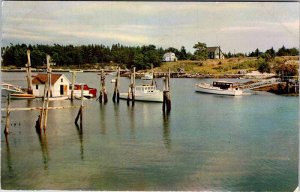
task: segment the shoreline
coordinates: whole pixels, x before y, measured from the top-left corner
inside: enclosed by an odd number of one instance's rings
[[[268,79],[266,78],[276,77],[276,76],[256,75],[235,74],[204,74],[194,73],[196,74],[191,73],[187,73],[171,72],[171,78],[214,78],[243,79]],[[88,73],[88,72],[93,73],[98,73],[102,71],[98,69],[52,69],[53,72],[69,72],[73,70],[80,71]],[[1,69],[1,72],[26,72],[26,69]],[[165,72],[154,72],[154,76],[158,78],[165,77],[163,76],[167,73]],[[121,77],[130,77],[130,73],[128,70],[125,70],[121,71]],[[33,69],[30,71],[35,72],[46,72],[46,70],[44,69]],[[142,77],[145,73],[143,72],[136,72],[136,77],[138,78]],[[111,73],[115,72],[115,70],[104,70],[105,73]]]

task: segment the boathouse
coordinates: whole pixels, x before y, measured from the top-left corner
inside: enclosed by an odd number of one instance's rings
[[[64,74],[51,74],[51,89],[52,95],[53,97],[62,96],[66,96],[68,95],[70,82],[66,77]],[[47,81],[47,74],[39,74],[35,76],[32,81],[32,85],[33,95],[37,97],[42,97],[44,93],[44,90],[45,84]]]
[[[220,46],[216,47],[207,47],[208,60],[209,59],[223,59],[225,58],[223,53],[222,52]]]
[[[163,60],[164,62],[168,62],[177,61],[177,57],[176,57],[175,53],[171,52],[168,52],[163,55]]]

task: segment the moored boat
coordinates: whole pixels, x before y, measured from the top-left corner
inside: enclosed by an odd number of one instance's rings
[[[90,88],[87,84],[74,84],[74,97],[80,98],[81,96],[81,86],[83,85],[83,96],[87,98],[95,98],[97,94],[97,89],[95,88]],[[71,90],[72,85],[70,85],[70,94],[68,95],[71,95]]]
[[[140,78],[143,80],[152,80],[153,78],[153,74],[147,73],[142,77]]]
[[[137,101],[141,101],[158,102],[163,102],[163,92],[160,90],[156,89],[156,86],[154,85],[143,85],[141,86],[136,86],[134,90],[135,96],[134,100],[135,99]],[[128,97],[128,93],[120,93],[120,98],[123,99],[127,99]],[[132,100],[132,96],[130,92],[129,97],[129,99]]]
[[[223,95],[238,96],[243,94],[243,92],[236,84],[232,82],[220,81],[216,81],[212,83],[214,84],[202,83],[200,83],[195,85],[195,91],[198,92],[206,93]]]
[[[14,100],[19,100],[30,99],[34,99],[35,97],[35,96],[31,94],[21,93],[13,93],[15,94],[10,94],[10,98]]]
[[[19,94],[23,94],[25,93],[20,87],[10,84],[2,82],[1,83],[1,95],[4,96],[8,95],[9,94],[13,94],[17,93]]]

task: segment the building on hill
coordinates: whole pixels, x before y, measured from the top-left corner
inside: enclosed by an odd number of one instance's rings
[[[66,77],[64,74],[51,74],[51,89],[52,95],[53,97],[60,96],[66,96],[68,95],[70,82]],[[46,83],[48,79],[47,74],[39,74],[35,76],[32,81],[32,85],[33,95],[35,95],[37,97],[42,97],[44,93],[44,91],[45,83]]]
[[[163,61],[168,62],[177,61],[177,58],[175,54],[176,53],[168,52],[164,54],[163,57]]]
[[[209,59],[223,59],[225,58],[223,53],[222,52],[220,46],[216,47],[207,47],[208,60]]]

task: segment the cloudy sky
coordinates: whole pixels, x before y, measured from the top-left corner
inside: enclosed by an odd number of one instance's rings
[[[280,2],[274,3],[250,2],[221,3],[211,2],[207,3],[199,2],[75,2],[60,2],[56,1],[38,2],[7,1],[2,3],[2,45],[6,45],[19,43],[34,44],[71,44],[75,45],[90,44],[99,44],[110,45],[117,43],[138,46],[152,44],[162,48],[174,47],[178,49],[184,45],[188,51],[194,52],[193,45],[198,42],[204,42],[209,46],[220,46],[226,52],[249,52],[258,48],[263,51],[273,46],[276,50],[283,45],[287,47],[299,47],[299,2]]]

